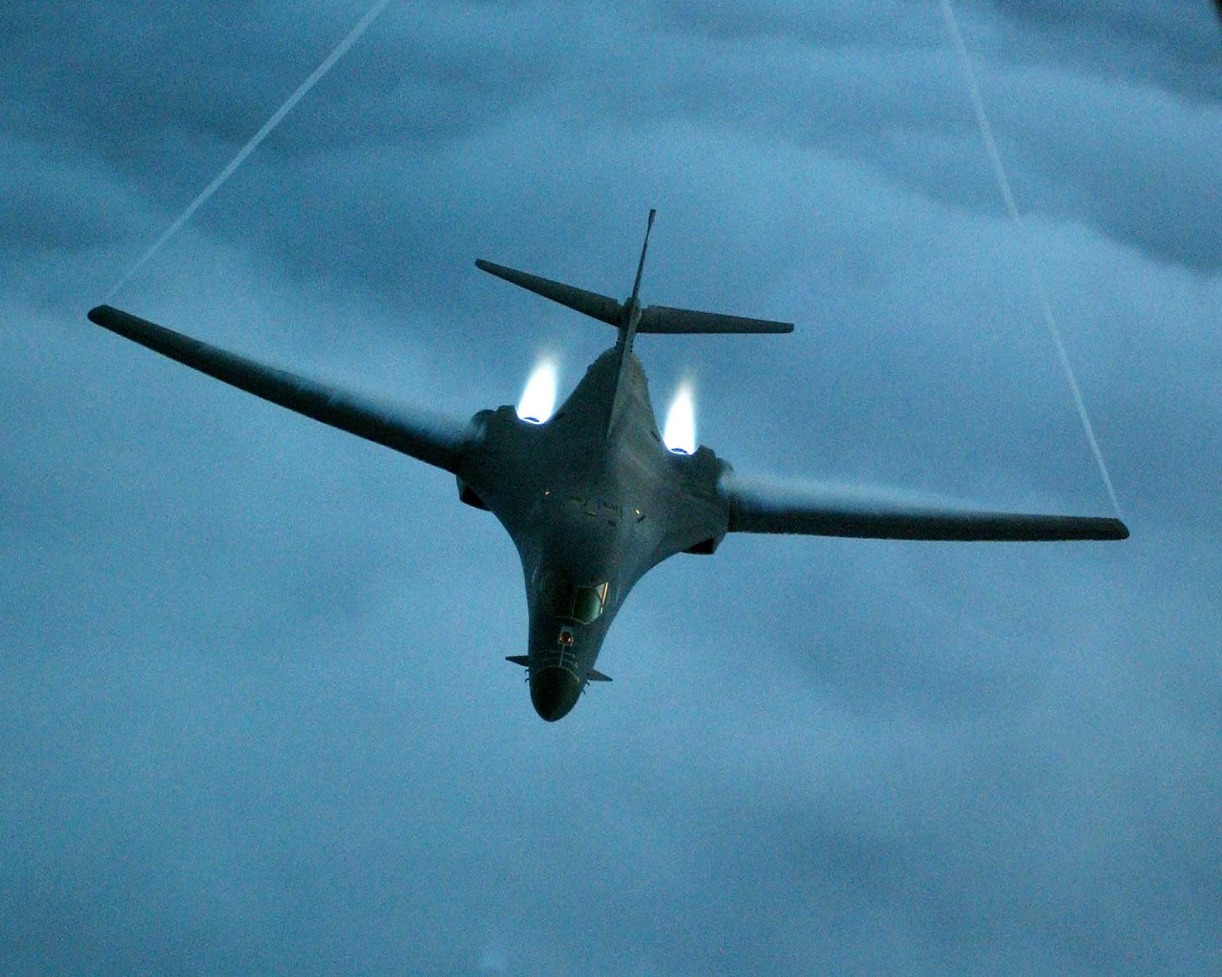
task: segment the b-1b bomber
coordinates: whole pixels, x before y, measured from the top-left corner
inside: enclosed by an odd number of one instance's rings
[[[589,682],[609,681],[595,666],[608,629],[633,586],[647,571],[677,553],[712,554],[727,533],[777,533],[915,540],[995,541],[1120,540],[1129,532],[1117,518],[1010,513],[904,502],[894,496],[830,490],[743,476],[705,445],[685,454],[668,449],[661,437],[634,342],[639,334],[790,333],[793,324],[639,303],[639,292],[655,212],[651,212],[631,294],[623,301],[480,260],[479,269],[617,328],[617,342],[594,361],[566,401],[545,421],[519,417],[513,405],[479,411],[466,422],[391,406],[239,356],[106,305],[90,310],[91,321],[205,374],[311,418],[388,447],[454,474],[460,500],[497,517],[516,545],[524,573],[529,616],[527,654],[507,657],[527,669],[532,705],[542,719],[555,722],[571,711]]]

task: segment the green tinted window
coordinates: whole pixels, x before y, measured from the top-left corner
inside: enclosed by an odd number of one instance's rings
[[[594,586],[574,587],[562,574],[552,571],[547,574],[542,582],[541,593],[543,604],[552,615],[564,619],[584,624],[592,623],[603,613],[609,586],[605,583]]]
[[[580,587],[576,589],[573,617],[579,622],[588,624],[595,620],[602,613],[602,601],[594,587]]]

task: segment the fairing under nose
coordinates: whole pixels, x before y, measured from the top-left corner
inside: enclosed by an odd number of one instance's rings
[[[581,685],[576,675],[567,668],[552,666],[534,671],[530,678],[531,701],[538,715],[547,722],[554,722],[568,714],[576,703],[581,693]]]

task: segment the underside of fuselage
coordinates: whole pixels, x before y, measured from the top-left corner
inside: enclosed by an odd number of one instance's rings
[[[724,465],[706,447],[691,456],[672,453],[662,443],[642,368],[634,355],[614,348],[601,355],[559,410],[543,424],[522,420],[510,406],[475,415],[480,432],[458,477],[464,499],[492,511],[513,538],[522,561],[530,620],[527,662],[532,703],[541,718],[553,722],[570,712],[590,678],[606,633],[624,597],[643,574],[669,555],[685,550],[710,551],[725,533],[729,515],[717,501],[716,484]]]

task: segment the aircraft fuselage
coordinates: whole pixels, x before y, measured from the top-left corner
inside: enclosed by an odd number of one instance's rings
[[[571,711],[587,682],[607,680],[594,667],[606,633],[632,587],[648,570],[676,552],[712,553],[727,532],[775,533],[880,539],[1013,542],[1126,539],[1130,532],[1119,518],[1012,512],[944,504],[813,483],[743,478],[705,446],[690,455],[668,451],[661,440],[642,368],[632,351],[636,334],[782,334],[794,331],[791,323],[640,303],[639,292],[654,213],[651,209],[631,297],[625,301],[478,259],[481,270],[618,329],[617,344],[595,360],[578,386],[553,417],[523,421],[511,405],[478,412],[468,423],[409,410],[264,364],[103,304],[90,311],[88,318],[107,329],[214,378],[296,412],[455,474],[462,501],[495,514],[514,540],[523,566],[529,614],[528,654],[507,657],[528,669],[532,703],[543,720],[556,721]]]
[[[713,552],[728,528],[728,511],[717,492],[717,482],[727,465],[705,446],[690,456],[669,451],[662,442],[639,360],[628,350],[621,378],[619,349],[613,347],[595,361],[570,397],[545,424],[521,419],[510,405],[477,413],[473,420],[478,433],[457,471],[463,501],[491,511],[506,528],[518,549],[524,572],[530,621],[527,662],[533,706],[541,717],[552,722],[569,713],[587,682],[601,677],[594,668],[605,634],[632,586],[652,567],[678,551]]]

